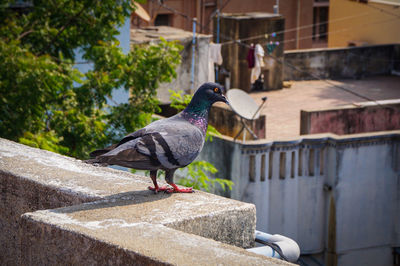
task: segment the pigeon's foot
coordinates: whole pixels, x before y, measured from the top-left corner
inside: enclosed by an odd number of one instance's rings
[[[191,187],[189,188],[180,188],[174,184],[169,184],[173,187],[172,188],[167,186],[159,187],[153,187],[149,186],[148,189],[155,192],[155,194],[156,194],[161,191],[163,191],[166,193],[194,193],[194,191]]]
[[[173,183],[171,183],[169,184],[173,187],[166,190],[164,191],[167,193],[193,193],[194,191],[191,187],[189,188],[180,188]]]
[[[156,195],[159,191],[169,192],[167,191],[171,189],[171,188],[166,186],[160,187],[156,186],[158,187],[153,187],[149,186],[148,189],[155,192]]]

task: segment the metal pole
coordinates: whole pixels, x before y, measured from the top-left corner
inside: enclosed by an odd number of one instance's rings
[[[220,12],[218,8],[217,11],[217,32],[216,43],[219,43],[220,41]],[[216,66],[215,69],[215,81],[218,82],[218,66]]]
[[[194,88],[194,77],[195,59],[195,53],[196,35],[196,28],[197,18],[193,18],[193,31],[192,48],[192,55],[191,72],[191,92],[193,92]]]
[[[279,14],[279,0],[276,0],[277,10],[277,14]]]

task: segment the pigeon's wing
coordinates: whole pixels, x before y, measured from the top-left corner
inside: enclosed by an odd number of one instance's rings
[[[183,119],[171,119],[163,123],[159,123],[153,126],[148,127],[145,137],[141,137],[136,146],[138,151],[141,153],[157,159],[165,168],[170,169],[184,167],[193,161],[197,156],[201,150],[204,144],[204,137],[200,129]]]
[[[173,169],[183,167],[189,164],[196,158],[203,146],[204,142],[204,137],[200,129],[183,119],[176,117],[159,120],[152,123],[144,128],[126,136],[117,144],[113,146],[110,150],[103,149],[105,152],[96,157],[100,163],[115,164],[137,169],[142,169],[149,170],[162,168],[165,169]]]
[[[170,119],[172,118],[165,118],[163,119],[157,120],[151,123],[145,127],[141,129],[127,135],[122,138],[119,142],[114,148],[119,146],[127,142],[154,132],[158,132],[157,131],[160,126],[158,125],[168,124]]]
[[[141,153],[137,148],[138,143],[143,140],[141,136],[132,140],[130,140],[118,146],[106,153],[95,158],[99,164],[100,163],[112,165],[118,165],[131,168],[142,170],[155,170],[159,169],[161,165],[157,159],[151,156]]]
[[[105,154],[127,142],[135,139],[144,135],[146,131],[145,128],[143,128],[135,132],[129,134],[119,141],[119,143],[113,144],[105,148],[97,150],[94,151],[89,154],[91,158],[94,158],[102,155]]]

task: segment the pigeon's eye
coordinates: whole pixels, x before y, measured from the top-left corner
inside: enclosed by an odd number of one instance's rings
[[[218,88],[214,88],[214,92],[217,93],[219,92],[219,89]]]

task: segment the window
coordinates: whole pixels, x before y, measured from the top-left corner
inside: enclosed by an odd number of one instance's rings
[[[154,25],[157,26],[171,26],[171,15],[167,14],[158,14],[154,22]]]
[[[328,6],[314,6],[313,11],[313,41],[327,41],[328,28],[328,24],[329,8]]]

